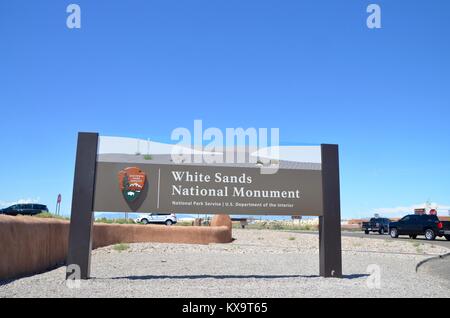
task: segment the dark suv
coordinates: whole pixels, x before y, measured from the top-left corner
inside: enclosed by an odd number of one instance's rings
[[[46,205],[38,204],[17,204],[1,210],[0,209],[0,214],[11,215],[9,216],[24,215],[35,215],[43,212],[47,212],[49,211]]]
[[[371,218],[369,222],[363,222],[362,225],[362,230],[366,233],[364,234],[368,234],[371,232],[377,232],[380,234],[388,233],[389,229],[390,220],[386,218]]]
[[[391,222],[389,225],[389,233],[392,238],[396,238],[400,235],[409,235],[410,238],[415,239],[419,235],[424,235],[427,240],[434,240],[437,236],[441,237],[444,236],[448,240],[450,240],[450,222],[440,221],[436,215],[427,215],[408,215],[404,217],[397,222]]]

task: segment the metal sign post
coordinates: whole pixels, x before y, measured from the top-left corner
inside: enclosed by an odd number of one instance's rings
[[[90,264],[92,245],[92,233],[94,213],[93,213],[95,182],[97,154],[98,140],[98,133],[79,133],[78,138],[74,183],[72,205],[69,238],[69,242],[67,262],[68,265],[78,265],[81,279],[88,279],[90,276]],[[73,273],[66,272],[66,279]]]
[[[339,168],[338,145],[321,145],[322,155],[322,177],[323,199],[323,216],[319,216],[319,243],[320,265],[320,276],[325,277],[342,277],[342,260],[341,237],[340,187],[339,176]]]

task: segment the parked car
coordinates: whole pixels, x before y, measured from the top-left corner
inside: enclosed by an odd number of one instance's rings
[[[165,213],[151,213],[147,214],[143,214],[138,217],[135,221],[136,223],[149,224],[153,223],[154,224],[165,224],[169,226],[177,223],[177,218],[175,214]]]
[[[49,211],[46,205],[38,204],[16,204],[1,210],[1,213],[7,215],[13,216],[22,215],[34,215]]]
[[[389,231],[391,238],[396,238],[400,235],[409,235],[410,238],[415,239],[419,235],[424,235],[427,240],[434,240],[437,236],[440,237],[444,236],[448,240],[450,240],[450,221],[440,221],[436,215],[407,215],[401,219],[397,222],[391,222],[389,226],[390,230]]]
[[[362,225],[362,230],[366,233],[364,234],[368,234],[371,232],[377,232],[380,234],[388,233],[389,231],[389,226],[390,220],[386,218],[372,218],[367,222],[363,222]]]

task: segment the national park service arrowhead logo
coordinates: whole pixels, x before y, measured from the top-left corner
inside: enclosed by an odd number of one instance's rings
[[[140,169],[136,167],[129,167],[119,172],[119,183],[120,189],[123,194],[125,199],[129,202],[132,202],[136,200],[144,189],[146,181],[146,174]]]

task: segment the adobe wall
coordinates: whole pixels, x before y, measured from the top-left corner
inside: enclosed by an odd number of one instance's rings
[[[32,217],[17,217],[0,215],[0,279],[11,278],[23,275],[39,272],[57,265],[63,263],[66,258],[67,253],[69,222],[52,219],[43,219]]]
[[[10,216],[0,215],[0,279],[7,279],[41,272],[65,263],[68,246],[69,222],[61,220],[22,216]],[[147,225],[127,225],[94,223],[93,248],[101,247],[119,243],[151,242],[172,243],[202,244],[217,243],[227,243],[232,241],[231,220],[228,215],[218,215],[213,218],[212,227],[198,227]]]

